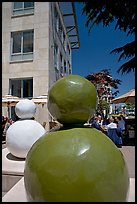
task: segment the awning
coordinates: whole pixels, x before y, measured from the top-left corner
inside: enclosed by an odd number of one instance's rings
[[[48,98],[48,96],[46,95],[40,95],[42,96],[35,97],[31,99],[35,104],[43,104],[41,105],[47,104]]]
[[[59,4],[60,9],[64,20],[64,24],[65,24],[68,36],[70,41],[71,47],[71,49],[78,49],[80,46],[79,36],[78,32],[78,28],[76,19],[76,15],[75,11],[74,2],[58,2]]]
[[[128,92],[112,100],[112,103],[116,104],[119,103],[135,103],[135,89],[133,89]]]

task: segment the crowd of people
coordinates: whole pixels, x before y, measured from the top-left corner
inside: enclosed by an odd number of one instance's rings
[[[10,118],[3,116],[2,117],[2,141],[5,141],[6,137],[6,133],[8,129],[10,126],[11,125],[12,125],[14,121]]]
[[[118,147],[122,147],[124,133],[125,131],[125,118],[121,115],[116,117],[112,116],[106,118],[102,118],[102,116],[100,115],[96,115],[96,116],[92,118],[89,122],[90,127],[93,127],[101,131],[107,135]],[[6,133],[8,129],[14,122],[12,119],[4,116],[2,116],[2,141],[5,141],[6,137]]]
[[[118,147],[122,147],[124,134],[125,130],[125,119],[123,115],[117,116],[118,117],[110,116],[107,118],[103,119],[101,115],[98,115],[96,116],[89,121],[90,126],[95,128],[101,131],[107,135]]]

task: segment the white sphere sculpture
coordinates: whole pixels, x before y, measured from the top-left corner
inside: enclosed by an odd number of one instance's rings
[[[22,158],[26,158],[27,154],[31,147],[42,135],[46,133],[46,131],[42,125],[36,121],[31,119],[33,117],[34,117],[36,111],[36,107],[35,103],[32,100],[26,99],[23,100],[18,102],[15,107],[15,112],[16,114],[20,119],[12,124],[8,129],[6,135],[6,141],[7,147],[11,154],[12,154],[17,157]]]
[[[46,131],[41,124],[34,120],[29,120],[25,119],[27,120],[19,120],[14,123],[8,128],[6,136],[6,142],[8,150],[15,156],[21,158],[26,158],[28,152],[31,147],[35,142],[37,140],[43,135]]]
[[[23,100],[18,102],[15,107],[15,112],[18,117],[22,119],[26,119],[30,118],[29,119],[33,117],[35,115],[36,111],[36,106],[35,104],[32,100],[26,99]]]

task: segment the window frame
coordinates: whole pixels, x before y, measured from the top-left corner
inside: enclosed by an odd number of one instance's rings
[[[23,7],[22,5],[22,8],[15,9],[14,6],[15,3],[18,3],[16,2],[12,2],[12,17],[20,16],[25,15],[35,14],[34,13],[35,3],[36,2],[32,2],[30,3],[34,3],[34,5],[31,7],[27,7],[25,8],[24,6],[26,2],[19,2],[22,3]],[[20,13],[16,13],[20,11],[21,11],[23,12]],[[27,11],[29,12],[26,12]]]
[[[34,46],[34,29],[31,29],[27,30],[19,31],[11,32],[11,45],[10,58],[10,62],[19,61],[24,61],[33,60]],[[23,52],[24,47],[23,42],[24,36],[22,35],[26,32],[30,32],[28,31],[32,32],[33,36],[32,34],[32,47],[33,51],[31,52]],[[14,44],[13,37],[14,33],[21,33],[21,46],[20,44],[21,48],[21,51],[17,53],[13,53],[13,44],[14,46],[13,42]],[[26,56],[29,55],[33,55],[28,59],[26,59],[22,57],[26,55]],[[20,56],[20,59],[12,59],[16,56]]]
[[[33,98],[33,77],[27,77],[23,78],[10,78],[9,81],[9,92],[12,96],[13,95],[12,84],[13,86],[12,82],[15,81],[19,81],[21,85],[20,88],[20,96],[17,94],[13,94],[16,96],[22,98],[29,98],[29,99]],[[28,81],[32,80],[32,88],[31,93],[32,91],[32,96],[28,96],[24,97],[24,90],[23,92],[24,86],[24,81],[27,81],[30,80]]]
[[[58,43],[54,43],[54,68],[55,66],[57,70],[58,68],[58,64],[59,64],[58,60],[59,54],[59,48],[57,44]]]

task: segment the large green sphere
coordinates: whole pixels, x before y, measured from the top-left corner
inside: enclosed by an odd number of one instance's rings
[[[38,140],[36,142],[32,147],[29,152],[26,159],[24,175],[24,180],[27,197],[29,202],[78,202],[125,202],[129,184],[129,180],[127,168],[125,161],[121,152],[109,138],[101,132],[95,129],[89,128],[73,128],[68,130],[62,130],[46,134]]]
[[[95,112],[97,100],[97,94],[95,86],[85,78],[78,75],[69,75],[67,76],[62,78],[55,82],[54,84],[49,90],[48,97],[49,95],[48,102],[48,109],[51,115],[62,124],[69,123],[83,123],[87,122],[87,120],[91,118]]]

